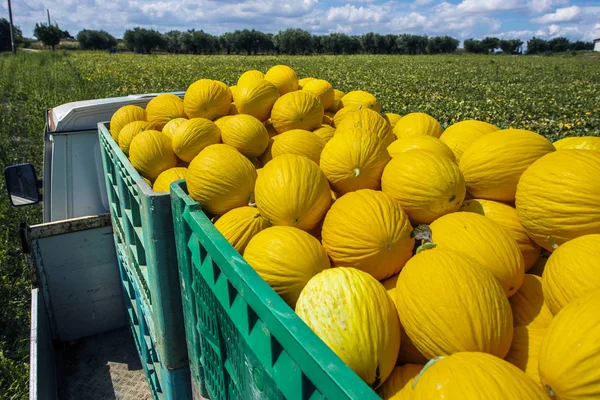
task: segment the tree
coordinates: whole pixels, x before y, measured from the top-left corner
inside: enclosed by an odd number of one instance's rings
[[[67,30],[63,30],[65,31],[62,31],[62,39],[74,39],[74,38]]]
[[[137,53],[150,53],[154,50],[159,49],[164,47],[164,38],[159,32],[151,29],[147,29],[139,27],[136,27],[132,30],[127,30],[124,35],[123,38],[127,48]]]
[[[487,52],[487,49],[482,45],[482,41],[471,38],[472,39],[466,39],[463,44],[464,48],[466,52],[478,54],[485,53]]]
[[[0,18],[0,52],[11,51],[10,25],[8,21],[4,18]],[[13,31],[15,46],[23,42],[22,31],[17,27],[13,25]]]
[[[594,43],[592,42],[577,41],[572,43],[571,43],[568,50],[575,51],[593,50],[594,47]]]
[[[63,34],[61,29],[56,25],[47,25],[42,23],[38,24],[36,23],[34,30],[34,36],[46,46],[51,46],[53,51],[55,50],[55,46],[59,44]]]
[[[313,53],[314,47],[313,36],[307,31],[300,29],[292,29],[290,28],[279,32],[273,36],[273,42],[280,52],[292,55],[299,54],[309,54]]]
[[[494,37],[486,37],[481,41],[481,45],[487,52],[488,53],[492,53],[499,47],[499,43],[500,41],[498,38]]]
[[[528,41],[527,42],[527,47],[526,54],[538,54],[546,52],[551,50],[549,43],[545,40],[538,38],[534,37]]]
[[[168,32],[163,35],[164,43],[164,47],[167,52],[172,53],[178,53],[183,52],[182,41],[182,32],[175,30],[173,30]]]
[[[522,48],[523,42],[519,39],[514,39],[504,40],[504,39],[499,41],[499,48],[501,49],[503,53],[508,54],[519,54],[522,52]]]
[[[85,50],[106,50],[115,47],[117,42],[115,38],[107,32],[102,30],[90,30],[84,29],[77,34],[77,39],[79,43],[79,47]]]
[[[449,53],[453,53],[458,47],[459,41],[449,36],[437,37],[429,38],[427,46],[427,53],[430,54]]]
[[[549,47],[552,52],[565,52],[569,50],[571,44],[568,38],[564,37],[558,37],[551,39],[548,43]]]

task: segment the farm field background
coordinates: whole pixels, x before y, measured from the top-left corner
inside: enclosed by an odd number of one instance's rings
[[[568,135],[600,135],[600,59],[591,57],[526,57],[455,55],[433,56],[295,56],[291,57],[259,56],[214,56],[109,54],[98,52],[41,52],[0,56],[0,156],[3,166],[31,161],[41,175],[44,120],[44,110],[70,101],[145,93],[185,90],[190,83],[201,78],[219,79],[233,86],[241,73],[249,69],[266,70],[275,64],[287,64],[296,70],[300,78],[312,76],[327,80],[336,88],[345,92],[359,89],[371,92],[380,100],[383,112],[405,113],[420,111],[432,115],[445,127],[455,122],[466,119],[480,119],[504,128],[512,127],[533,130],[554,141]],[[0,223],[4,226],[0,256],[0,399],[19,399],[27,397],[29,334],[29,273],[23,263],[17,231],[18,222],[26,220],[30,224],[41,222],[41,207],[18,209],[10,207],[3,178],[0,182]]]

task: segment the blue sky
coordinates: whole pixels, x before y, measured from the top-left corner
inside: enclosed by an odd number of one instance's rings
[[[31,36],[35,22],[46,22],[46,8],[50,8],[51,20],[74,35],[81,29],[103,29],[120,38],[126,29],[136,26],[156,29],[162,32],[172,30],[203,29],[207,32],[217,34],[237,29],[251,28],[274,33],[283,28],[294,27],[306,29],[316,34],[326,34],[332,32],[344,32],[348,34],[359,34],[371,31],[382,33],[406,33],[434,35],[450,35],[460,39],[492,35],[503,38],[519,38],[526,40],[533,36],[548,38],[566,36],[573,40],[591,40],[600,37],[600,0],[571,1],[567,0],[468,0],[457,1],[419,0],[404,1],[398,0],[249,0],[240,1],[222,0],[34,0],[12,0],[14,23],[21,27],[26,36]],[[0,17],[7,17],[7,6],[4,0],[0,4]]]

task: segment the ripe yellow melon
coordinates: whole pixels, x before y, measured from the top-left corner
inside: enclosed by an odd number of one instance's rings
[[[527,273],[535,275],[539,277],[542,277],[544,269],[545,269],[545,265],[551,253],[544,249],[542,249],[540,256],[536,262],[527,272]]]
[[[600,186],[598,178],[600,174],[600,152],[584,150],[561,150],[545,155],[532,164],[522,175],[517,187],[516,206],[520,221],[530,237],[539,245],[549,251],[553,251],[553,244],[561,245],[567,241],[583,235],[600,233]]]
[[[133,167],[144,177],[152,181],[156,180],[160,173],[177,165],[177,158],[172,149],[171,139],[166,135],[161,132],[153,130],[146,130],[136,135],[131,142],[129,149],[129,158]]]
[[[361,189],[381,189],[381,177],[385,167],[390,159],[389,155],[383,143],[375,136],[361,129],[351,129],[341,134],[336,134],[325,146],[321,155],[321,167],[336,192],[342,194]]]
[[[239,113],[235,104],[236,103],[232,103],[231,102],[230,107],[228,114],[227,114],[228,116],[235,115],[239,114]]]
[[[385,168],[381,178],[381,184],[382,190],[393,198],[399,201],[413,223],[418,224],[425,224],[430,223],[441,216],[458,210],[464,200],[466,192],[463,177],[455,163],[449,159],[423,150],[418,149],[405,152],[401,157],[393,157]]]
[[[263,168],[260,176],[256,183],[255,193],[257,206],[262,215],[274,225],[294,226],[300,229],[309,231],[315,228],[323,218],[330,206],[331,202],[330,188],[327,179],[317,164],[305,157],[292,154],[284,154],[269,161]]]
[[[230,116],[220,119],[217,125],[220,130],[222,142],[233,147],[247,157],[257,157],[264,153],[267,148],[269,141],[269,136],[266,128],[262,122],[251,115],[239,114],[240,115]]]
[[[439,138],[443,131],[442,127],[437,120],[427,114],[416,112],[414,113],[410,113],[402,117],[394,126],[393,131],[397,138],[402,138],[413,135],[425,135]]]
[[[153,130],[153,126],[151,123],[144,121],[135,121],[129,123],[123,127],[120,131],[118,138],[118,142],[119,146],[123,152],[127,155],[129,154],[129,147],[134,137],[138,134],[144,131],[149,130]]]
[[[459,211],[473,212],[487,217],[509,231],[510,235],[518,244],[524,259],[525,273],[536,263],[540,255],[541,248],[529,238],[518,217],[516,209],[506,204],[490,200],[473,199],[464,201]]]
[[[385,113],[384,117],[385,116],[393,129],[398,121],[402,118],[402,116],[396,113],[390,113],[392,112],[388,113]]]
[[[316,80],[316,78],[310,77],[304,77],[306,78],[299,79],[298,84],[299,82],[299,89],[303,89],[304,86],[308,83],[314,80]]]
[[[262,121],[267,120],[270,116],[272,108],[276,101],[279,97],[279,93],[276,87],[271,82],[264,80],[260,80],[238,88],[234,103],[237,111],[240,114],[248,114],[253,116]]]
[[[321,139],[325,141],[325,143],[329,142],[333,137],[335,133],[336,129],[331,126],[327,125],[322,125],[321,127],[313,131],[313,133],[320,137]]]
[[[600,151],[600,137],[596,136],[584,136],[580,137],[567,137],[557,141],[553,143],[554,147],[558,150],[571,149],[580,149],[589,150]]]
[[[334,99],[331,105],[326,111],[330,112],[335,114],[341,107],[340,102],[341,104],[341,99],[344,97],[345,93],[337,89],[334,89]]]
[[[470,212],[458,212],[448,214],[434,221],[430,226],[433,241],[438,247],[457,251],[469,256],[482,265],[495,276],[508,297],[513,296],[521,286],[524,278],[524,264],[523,257],[516,242],[505,229],[486,217]]]
[[[113,139],[118,143],[118,138],[120,130],[126,125],[131,122],[138,121],[146,121],[146,113],[144,109],[138,106],[132,105],[128,105],[120,108],[112,115],[110,122],[110,132]]]
[[[230,91],[232,95],[232,101],[236,102],[235,101],[237,97],[238,90],[238,86],[234,85],[235,86],[229,86]],[[230,107],[230,113],[231,111],[231,105]]]
[[[263,123],[267,129],[269,136],[269,138],[272,138],[274,136],[278,135],[278,133],[273,126],[270,119],[263,121]]]
[[[333,126],[335,127],[339,126],[342,122],[344,120],[351,114],[363,108],[364,107],[360,104],[356,104],[358,105],[352,105],[341,108],[334,114],[333,122]]]
[[[239,77],[239,78],[237,82],[237,87],[241,87],[254,84],[259,81],[263,80],[265,78],[265,74],[263,72],[256,70],[249,70],[245,72]]]
[[[183,101],[179,96],[172,94],[160,94],[152,99],[146,106],[146,117],[149,122],[154,125],[155,129],[160,130],[170,121],[177,118],[187,118],[186,113],[185,115]]]
[[[474,120],[465,120],[456,123],[446,128],[439,138],[443,142],[448,145],[453,152],[455,156],[457,163],[460,161],[465,150],[475,141],[486,134],[499,130],[499,128],[491,124],[485,122]]]
[[[550,326],[541,346],[539,357],[539,372],[541,381],[550,396],[557,399],[596,399],[600,397],[600,340],[600,289],[596,289],[575,300],[561,310],[555,317]]]
[[[522,326],[514,327],[513,338],[509,352],[505,358],[505,360],[516,366],[528,375],[538,384],[540,384],[540,379],[538,371],[538,360],[540,348],[548,330],[547,328],[539,328]]]
[[[221,140],[221,132],[217,125],[208,119],[202,118],[193,118],[184,122],[178,127],[173,136],[172,142],[173,150],[179,159],[190,163],[204,148],[210,145],[219,143]]]
[[[315,95],[320,98],[322,104],[324,109],[328,109],[333,103],[334,99],[334,91],[333,87],[330,83],[325,80],[319,79],[315,79],[303,85],[302,90],[306,91]]]
[[[542,278],[531,274],[525,274],[522,285],[516,293],[509,299],[513,313],[514,327],[525,326],[535,328],[547,328],[552,320],[553,316],[545,301],[542,286]]]
[[[369,273],[379,280],[383,280],[399,272],[412,255],[414,240],[411,236],[412,228],[406,214],[398,203],[384,193],[379,191],[365,189],[345,194],[334,203],[325,217],[322,232],[322,242],[335,267],[350,267],[359,269]]]
[[[319,241],[305,231],[290,226],[275,226],[266,229],[254,236],[250,241],[244,253],[244,258],[252,267],[283,299],[290,307],[294,308],[302,290],[313,276],[330,267],[330,263],[326,253]]]
[[[270,226],[267,220],[263,218],[255,207],[245,206],[232,209],[217,219],[214,225],[219,231],[240,254],[243,254],[247,246],[253,237],[257,234]]]
[[[295,91],[299,89],[297,74],[293,69],[288,66],[284,65],[277,65],[270,68],[265,75],[264,79],[274,84],[278,88],[279,93],[281,97],[287,93]]]
[[[340,108],[348,106],[357,106],[362,105],[364,109],[365,107],[373,110],[379,113],[381,107],[379,102],[373,94],[361,90],[357,90],[346,93],[340,100]]]
[[[274,104],[271,113],[271,122],[278,133],[282,133],[289,130],[296,129],[302,129],[311,131],[321,126],[324,113],[321,103],[318,97],[310,93],[303,91],[295,91],[281,96]]]
[[[336,124],[336,129],[339,134],[354,128],[359,128],[369,132],[379,138],[383,143],[387,147],[396,139],[392,131],[391,125],[389,123],[381,114],[367,108],[362,108],[356,111],[348,113],[347,116]]]
[[[417,349],[428,359],[438,356],[467,351],[479,351],[489,353],[502,358],[507,354],[512,339],[513,329],[512,313],[508,300],[497,281],[487,269],[465,254],[438,247],[419,252],[406,263],[397,281],[396,299],[401,323]]]
[[[303,156],[313,161],[318,164],[320,163],[320,159],[325,143],[322,139],[313,133],[302,129],[292,129],[274,137],[271,152],[273,158],[277,157],[284,154],[293,154]]]
[[[465,178],[467,189],[472,195],[478,198],[508,202],[514,202],[517,185],[522,174],[529,166],[539,158],[555,150],[552,144],[544,137],[531,131],[516,129],[507,129],[486,134],[476,141],[466,149],[459,163],[459,167]]]
[[[331,126],[333,126],[333,119],[329,115],[325,114],[323,118],[322,123],[323,124]]]
[[[212,214],[221,215],[235,208],[249,205],[253,203],[253,196],[257,173],[251,162],[234,148],[224,144],[215,144],[205,147],[192,161],[189,166],[186,178],[189,195],[201,204],[204,210]]]
[[[179,126],[184,123],[188,119],[186,118],[175,118],[166,123],[162,130],[162,132],[167,134],[173,137],[175,132]]]
[[[208,79],[200,79],[190,85],[187,90],[184,97],[184,110],[186,115],[190,118],[205,118],[210,120],[214,120],[228,114],[230,109],[230,105],[233,101],[232,94],[228,86],[222,82]]]
[[[308,283],[300,294],[295,310],[299,317],[364,381],[374,389],[378,388],[390,375],[394,367],[400,343],[400,326],[394,305],[381,284],[369,274],[353,268],[329,268],[314,276]]]
[[[595,289],[600,288],[600,234],[592,234],[578,237],[563,244],[554,251],[546,263],[542,279],[545,300],[551,312],[555,315],[565,306],[577,298]]]
[[[407,400],[412,399],[412,385],[416,376],[417,376],[423,367],[423,365],[415,364],[407,364],[395,367],[388,378],[378,390],[377,392],[383,400]]]
[[[450,160],[455,161],[455,156],[448,146],[438,139],[432,136],[420,135],[414,135],[408,136],[396,140],[387,147],[389,153],[391,157],[402,156],[404,152],[411,150],[418,149],[424,150],[440,156],[449,158]]]
[[[425,366],[421,375],[416,378],[413,390],[413,400],[435,399],[460,400],[464,399],[473,400],[508,399],[549,400],[540,385],[515,366],[506,361],[488,354],[476,352],[460,352],[447,357],[441,357]]]
[[[170,187],[171,183],[185,178],[187,173],[187,168],[183,167],[175,167],[166,170],[161,173],[156,179],[152,187],[153,191],[158,192],[162,192],[166,193],[170,192]]]

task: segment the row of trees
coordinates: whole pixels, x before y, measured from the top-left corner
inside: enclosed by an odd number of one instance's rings
[[[559,37],[547,40],[534,37],[527,41],[527,49],[524,54],[539,54],[549,52],[558,53],[570,51],[593,50],[594,46],[592,42],[587,42],[579,41],[571,42],[567,37]],[[464,48],[466,52],[481,54],[492,53],[499,49],[504,53],[517,54],[522,54],[523,41],[519,39],[506,40],[493,37],[487,37],[481,40],[470,39],[464,40]]]

